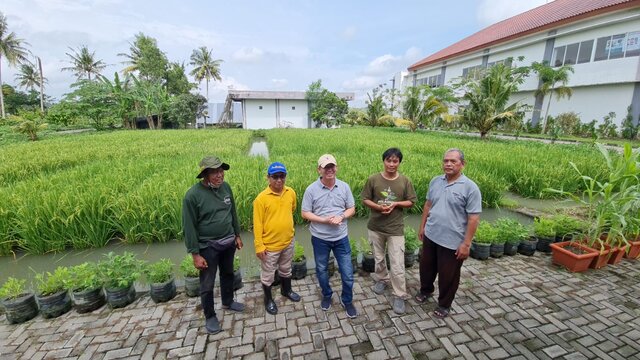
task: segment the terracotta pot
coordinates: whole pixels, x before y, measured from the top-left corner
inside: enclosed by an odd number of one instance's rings
[[[598,251],[579,243],[567,241],[565,242],[553,243],[549,245],[552,253],[552,263],[563,266],[572,272],[581,272],[587,270],[593,259],[598,256]],[[583,254],[577,254],[567,249],[569,246],[582,250]]]
[[[636,241],[631,241],[630,243],[630,247],[628,253],[625,254],[625,257],[631,259],[636,259],[640,257],[640,238],[636,238]]]
[[[608,264],[614,265],[620,262],[625,254],[629,245],[625,245],[624,247],[616,247],[611,250],[611,255],[609,259]]]
[[[611,248],[608,244],[603,244],[602,249],[594,249],[598,254],[598,256],[594,258],[589,266],[589,268],[595,269],[599,269],[607,265],[610,257],[611,257]]]

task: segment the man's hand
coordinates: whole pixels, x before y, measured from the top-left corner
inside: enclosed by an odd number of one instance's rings
[[[328,218],[328,223],[336,226],[342,224],[342,220],[345,218],[343,216],[335,215]]]
[[[256,254],[257,258],[260,259],[261,262],[265,260],[266,256],[266,249],[265,251],[257,253]]]
[[[469,257],[470,249],[470,245],[466,243],[463,242],[458,248],[455,254],[456,254],[456,258],[459,260],[464,260],[468,258]]]
[[[192,254],[193,261],[194,265],[195,268],[199,270],[204,270],[208,268],[208,265],[205,259],[201,255],[197,254]]]
[[[418,234],[418,238],[420,242],[424,242],[425,237],[424,230],[422,227],[420,230],[419,228]]]
[[[385,215],[387,215],[391,213],[395,208],[397,204],[396,202],[393,202],[389,204],[381,204],[381,210],[380,212]]]
[[[243,245],[243,243],[239,235],[236,235],[235,240],[236,244],[236,248],[239,250],[242,249]]]

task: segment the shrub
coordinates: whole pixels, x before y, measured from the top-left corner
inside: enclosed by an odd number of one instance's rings
[[[360,248],[363,254],[372,254],[371,244],[369,242],[365,237],[361,237],[359,240],[360,246]]]
[[[492,225],[488,222],[484,221],[480,221],[477,230],[475,234],[474,241],[481,244],[491,244],[496,242],[497,236],[497,229]]]
[[[23,295],[27,293],[25,286],[27,280],[19,280],[10,276],[0,289],[0,299],[12,300],[18,298]]]
[[[183,277],[198,277],[199,275],[199,270],[195,267],[193,263],[193,259],[191,254],[186,254],[180,264],[179,269]]]
[[[638,124],[634,124],[633,121],[632,108],[630,105],[627,109],[627,115],[624,119],[621,125],[621,134],[623,138],[631,140],[635,139],[637,137],[639,128]]]
[[[501,218],[495,221],[495,226],[497,229],[497,238],[500,240],[499,243],[505,243],[503,242],[514,243],[518,243],[524,239],[526,239],[528,235],[528,231],[527,228],[516,220],[508,218]]]
[[[136,258],[134,254],[129,252],[125,252],[121,255],[116,255],[112,252],[110,252],[104,256],[106,256],[106,260],[104,260],[99,263],[99,269],[104,282],[105,286],[109,288],[126,288],[130,286],[140,277],[142,266],[142,262]]]
[[[356,259],[361,250],[360,249],[360,245],[358,241],[354,238],[350,238],[349,241],[350,246],[351,256],[352,259]]]
[[[173,276],[173,270],[174,264],[168,259],[160,259],[159,261],[150,264],[146,264],[143,271],[146,277],[148,283],[163,283],[169,281]]]
[[[598,124],[597,132],[600,137],[609,138],[613,138],[617,137],[617,127],[614,122],[616,116],[615,112],[610,112],[603,117],[603,121],[599,126]]]
[[[563,134],[571,135],[575,135],[576,128],[580,123],[580,119],[578,115],[574,112],[568,112],[559,114],[556,118],[556,123],[562,130]]]
[[[304,248],[299,242],[295,242],[294,249],[293,261],[296,262],[300,262],[304,260],[305,258],[304,252]]]
[[[91,290],[102,287],[104,282],[100,276],[100,273],[97,264],[85,262],[85,263],[71,267],[69,270],[69,278],[66,287],[72,291],[78,292],[81,291]]]
[[[539,237],[546,238],[554,238],[556,233],[555,232],[555,224],[552,219],[544,218],[536,218],[534,221],[534,234]]]
[[[405,245],[405,249],[406,253],[413,254],[419,248],[421,243],[420,242],[418,238],[418,234],[414,228],[406,226],[404,229]]]
[[[53,273],[49,272],[43,273],[39,273],[35,275],[36,287],[39,295],[46,296],[54,294],[67,289],[71,275],[69,269],[66,267],[57,267]]]
[[[564,237],[568,235],[573,236],[577,235],[581,233],[586,229],[586,225],[578,219],[563,214],[559,214],[552,217],[554,224],[555,236]]]

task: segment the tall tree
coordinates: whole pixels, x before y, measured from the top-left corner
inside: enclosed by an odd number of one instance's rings
[[[388,108],[384,100],[384,93],[382,89],[384,85],[380,85],[373,89],[371,93],[367,93],[368,100],[366,100],[366,111],[364,119],[368,125],[373,127],[381,125],[381,121],[384,116],[389,114]]]
[[[14,32],[9,32],[8,26],[5,15],[0,12],[0,87],[2,86],[1,67],[2,59],[5,58],[9,66],[14,66],[23,61],[27,61],[28,52],[24,46],[28,44],[22,39],[18,38]],[[0,90],[0,113],[2,118],[6,117],[3,92]]]
[[[47,80],[42,76],[41,69],[40,60],[41,59],[37,58],[40,70],[36,69],[35,65],[29,62],[25,62],[20,64],[19,71],[15,76],[15,80],[18,84],[18,86],[35,92],[36,87],[38,87],[40,91],[40,108],[41,112],[44,112],[44,94],[43,85]]]
[[[310,85],[306,93],[306,98],[309,103],[309,111],[311,119],[315,122],[315,126],[319,127],[323,124],[327,127],[340,124],[344,122],[348,111],[348,106],[346,100],[340,98],[334,93],[322,87],[321,79],[320,79]],[[283,126],[285,124],[279,124],[279,126]]]
[[[569,74],[574,72],[573,66],[565,65],[555,68],[551,67],[547,61],[541,63],[535,62],[531,65],[533,71],[537,73],[541,84],[535,93],[536,96],[541,95],[544,97],[550,94],[543,120],[542,130],[545,134],[548,121],[548,115],[552,97],[555,95],[558,101],[565,96],[569,98],[572,96],[572,89],[567,86],[569,79]]]
[[[101,60],[96,60],[95,51],[91,52],[86,45],[82,45],[76,50],[70,47],[71,52],[65,53],[70,59],[71,66],[62,68],[61,71],[70,71],[75,73],[75,75],[79,80],[86,76],[88,80],[91,80],[91,75],[98,76],[101,71],[105,69],[107,65]]]
[[[219,59],[214,60],[212,54],[212,50],[208,50],[207,47],[201,47],[198,49],[194,50],[190,58],[190,65],[195,67],[190,73],[198,83],[201,83],[204,78],[206,81],[206,94],[207,102],[209,99],[209,82],[211,79],[219,81],[221,80],[220,71],[220,64],[224,61]]]
[[[151,81],[159,81],[165,78],[168,65],[168,61],[166,55],[157,47],[157,42],[154,38],[147,36],[142,33],[138,33],[135,37],[134,42],[130,44],[129,53],[121,53],[117,55],[127,58],[124,63],[129,65],[123,69],[123,74],[137,72],[140,79]]]
[[[525,106],[517,102],[509,103],[511,95],[518,90],[519,85],[523,83],[531,70],[527,67],[514,67],[498,64],[488,69],[484,69],[478,73],[476,77],[461,79],[455,86],[464,92],[462,99],[464,103],[462,114],[462,120],[465,124],[478,130],[482,139],[486,138],[487,133],[497,125],[511,120],[520,115]]]
[[[166,83],[167,90],[170,95],[177,95],[189,93],[191,89],[193,89],[195,85],[189,82],[189,80],[186,74],[184,63],[171,62],[167,70],[165,79]]]
[[[443,100],[439,99],[433,91],[429,87],[423,86],[418,87],[411,87],[407,88],[404,94],[404,102],[403,104],[404,116],[409,122],[410,129],[413,133],[421,125],[427,125],[438,117],[448,112],[448,109]]]

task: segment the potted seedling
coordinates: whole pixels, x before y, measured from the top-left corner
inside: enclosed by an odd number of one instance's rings
[[[234,273],[233,290],[235,291],[241,289],[243,286],[241,269],[240,264],[240,257],[237,255],[235,255],[233,261],[233,269]]]
[[[552,219],[554,223],[555,237],[555,242],[565,241],[569,241],[583,233],[585,229],[585,224],[581,221],[573,217],[566,215],[562,214],[558,214],[554,216],[553,215]]]
[[[508,218],[501,218],[495,221],[495,225],[497,229],[497,237],[504,241],[504,254],[510,256],[515,255],[518,251],[519,244],[528,237],[528,231],[524,225],[520,224],[517,220]]]
[[[418,238],[417,232],[413,228],[409,227],[404,227],[405,247],[405,256],[404,254],[405,262],[405,267],[408,268],[412,267],[415,264],[417,255],[416,252],[420,246],[420,242]]]
[[[353,272],[357,272],[358,266],[359,268],[358,260],[360,252],[360,246],[359,241],[358,241],[354,238],[350,238],[349,241],[350,247],[351,257]]]
[[[180,264],[180,272],[184,279],[185,283],[185,291],[187,296],[192,297],[199,296],[200,290],[199,270],[195,267],[193,263],[193,259],[191,254],[186,254]]]
[[[145,264],[143,269],[146,279],[150,286],[150,296],[155,303],[166,302],[172,299],[176,296],[176,291],[175,278],[173,274],[173,270],[174,264],[168,259],[161,259],[158,261],[153,263]]]
[[[375,259],[372,251],[371,246],[367,239],[361,236],[360,241],[360,246],[363,256],[362,263],[362,267],[363,271],[371,273],[375,272]]]
[[[539,218],[534,219],[534,234],[538,240],[537,245],[537,250],[542,252],[549,253],[551,252],[549,245],[555,241],[555,225],[552,219],[541,217],[537,217]]]
[[[38,306],[36,302],[34,294],[27,290],[25,287],[26,280],[19,280],[10,276],[0,289],[0,301],[5,310],[6,317],[9,323],[13,324],[26,322],[38,315]]]
[[[300,243],[296,241],[294,245],[294,253],[292,261],[292,279],[303,279],[307,274],[307,269],[306,258],[304,254],[304,247]]]
[[[72,305],[68,290],[68,286],[70,277],[70,273],[68,267],[58,267],[54,272],[38,273],[35,276],[36,287],[37,291],[36,298],[42,314],[44,318],[55,318],[67,312],[71,309]]]
[[[105,304],[106,300],[103,290],[103,282],[98,269],[97,264],[86,262],[69,268],[70,276],[67,288],[71,291],[73,308],[79,313],[84,313],[96,310]]]
[[[142,263],[133,253],[125,252],[121,255],[117,255],[111,252],[105,255],[106,259],[99,263],[99,268],[104,284],[108,304],[113,308],[117,308],[124,307],[131,303],[135,300],[136,292],[135,293],[134,282],[141,276]]]
[[[485,260],[489,258],[491,245],[495,240],[497,236],[497,232],[495,228],[489,223],[485,221],[480,221],[473,240],[471,250],[471,257],[480,260]]]

